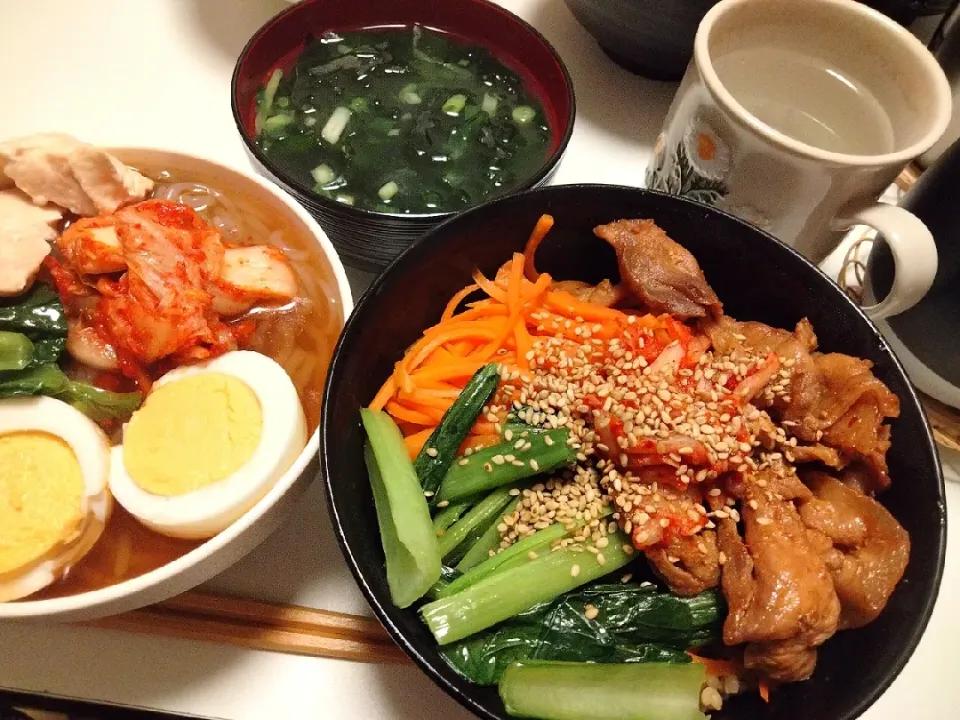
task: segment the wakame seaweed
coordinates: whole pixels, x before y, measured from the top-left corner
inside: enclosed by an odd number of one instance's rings
[[[292,66],[275,71],[258,96],[258,143],[268,157],[306,187],[327,198],[366,209],[398,213],[427,213],[457,210],[511,190],[536,173],[546,159],[552,136],[541,105],[526,91],[520,78],[482,47],[468,45],[454,37],[414,25],[408,28],[361,31],[307,38],[303,50]]]
[[[606,663],[649,662],[689,663],[687,650],[719,640],[726,609],[721,593],[713,589],[691,598],[678,597],[652,584],[617,584],[593,585],[539,605],[486,631],[440,649],[448,664],[466,679],[481,685],[495,685],[511,663],[532,659]],[[598,611],[593,619],[587,619],[586,611],[588,604]]]

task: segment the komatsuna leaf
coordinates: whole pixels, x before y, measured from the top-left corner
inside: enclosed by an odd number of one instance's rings
[[[470,681],[483,685],[496,684],[510,663],[533,659],[607,663],[640,662],[689,662],[687,650],[719,639],[722,620],[726,612],[722,597],[717,591],[708,591],[692,598],[679,598],[651,584],[598,584],[544,603],[489,630],[443,648],[441,652],[450,666]],[[598,611],[595,619],[586,619],[586,605],[594,606]]]

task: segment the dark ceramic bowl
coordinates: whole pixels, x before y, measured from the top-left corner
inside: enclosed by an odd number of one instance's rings
[[[631,72],[653,79],[671,81],[680,80],[692,56],[695,34],[702,19],[718,0],[578,0],[565,0],[566,4],[576,18],[615,62]],[[908,25],[921,15],[937,14],[944,11],[948,5],[947,0],[869,0],[863,3],[879,10],[904,25]]]
[[[244,143],[261,169],[291,194],[318,220],[346,264],[370,271],[380,270],[405,248],[431,228],[455,214],[451,211],[428,214],[391,214],[359,209],[319,196],[268,159],[254,141],[255,98],[274,68],[293,62],[301,50],[306,36],[331,31],[347,31],[373,27],[408,26],[417,23],[451,34],[467,42],[485,47],[523,79],[527,88],[544,108],[553,139],[542,166],[516,189],[523,190],[542,185],[554,173],[572,134],[575,115],[574,91],[567,69],[553,47],[530,25],[504,9],[485,0],[358,0],[350,3],[339,0],[305,0],[273,17],[252,37],[238,58],[233,74],[231,91],[233,116]]]
[[[862,629],[838,633],[823,646],[813,679],[776,690],[767,706],[754,694],[733,697],[713,719],[852,720],[873,703],[899,673],[914,650],[930,617],[943,570],[946,525],[943,482],[934,442],[914,390],[887,344],[861,310],[828,278],[796,252],[751,225],[706,206],[672,196],[630,188],[584,185],[551,187],[503,198],[463,213],[432,231],[395,261],[360,300],[338,344],[327,381],[322,422],[321,466],[335,530],[352,573],[377,615],[396,641],[438,685],[484,719],[506,718],[495,688],[473,686],[449,669],[438,653],[434,640],[414,610],[399,610],[391,604],[385,575],[383,555],[363,457],[358,408],[369,403],[393,365],[426,326],[437,321],[448,298],[471,281],[473,267],[492,274],[514,251],[520,250],[538,217],[547,211],[557,222],[538,252],[537,267],[558,277],[594,281],[618,275],[613,251],[591,234],[593,226],[621,218],[651,218],[694,254],[730,315],[790,328],[803,316],[812,320],[823,350],[849,353],[873,361],[877,375],[899,396],[903,411],[892,427],[893,445],[888,457],[893,484],[881,499],[910,533],[913,553],[904,577],[878,621]]]
[[[568,7],[577,19],[612,59],[627,70],[652,79],[674,81],[682,77],[692,55],[695,35],[700,22],[706,14],[719,0],[601,0],[565,0]]]

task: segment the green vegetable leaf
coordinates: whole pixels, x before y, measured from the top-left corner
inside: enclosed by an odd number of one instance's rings
[[[726,611],[721,594],[713,589],[692,598],[680,598],[653,585],[596,584],[535,607],[488,630],[440,649],[453,669],[472,682],[483,685],[497,684],[510,663],[527,660],[558,660],[603,663],[643,662],[689,662],[686,650],[719,639],[721,623]],[[586,605],[591,605],[599,611],[592,621],[586,618]]]
[[[16,332],[25,335],[32,343],[34,347],[32,364],[38,365],[57,361],[65,347],[67,331],[67,322],[63,307],[55,291],[47,285],[38,283],[25,295],[0,303],[0,331]]]
[[[139,406],[142,400],[140,393],[117,393],[101,389],[86,383],[70,380],[55,363],[35,365],[21,371],[0,373],[0,398],[40,395],[51,396],[67,403],[79,410],[96,422],[102,422],[115,419],[126,420]]]

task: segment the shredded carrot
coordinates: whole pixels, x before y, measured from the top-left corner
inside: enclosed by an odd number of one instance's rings
[[[479,289],[478,285],[475,284],[467,286],[453,296],[444,311],[441,317],[441,322],[448,320],[453,316],[457,308],[463,300],[471,294]]]
[[[415,459],[433,432],[433,428],[428,428],[406,436],[404,440],[411,460]]]
[[[507,295],[503,288],[494,281],[489,280],[478,270],[473,273],[473,279],[478,286],[492,298],[503,304],[507,304]]]
[[[705,666],[708,673],[717,677],[732,676],[737,676],[740,671],[739,665],[735,661],[720,659],[708,658],[689,652],[687,653],[693,662]]]
[[[433,426],[436,424],[431,416],[411,409],[395,401],[390,401],[385,404],[384,409],[393,417],[416,425],[425,426]]]
[[[554,224],[554,218],[550,215],[544,213],[539,219],[530,235],[524,250],[524,264],[526,277],[532,282],[536,281],[539,275],[536,270],[534,260],[536,251],[543,240]]]
[[[758,680],[758,692],[760,696],[764,702],[769,703],[770,693],[769,683],[766,679],[762,678]]]
[[[370,410],[378,411],[382,410],[389,399],[393,396],[397,389],[396,382],[392,374],[383,385],[369,406]]]

